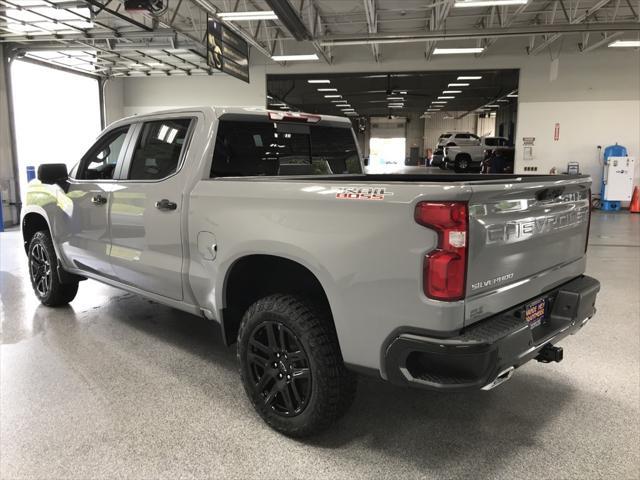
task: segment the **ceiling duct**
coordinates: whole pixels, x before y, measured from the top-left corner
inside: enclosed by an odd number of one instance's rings
[[[307,40],[311,40],[312,36],[305,24],[302,21],[300,17],[288,0],[266,0],[266,2],[278,17],[279,20],[295,39],[299,41]]]

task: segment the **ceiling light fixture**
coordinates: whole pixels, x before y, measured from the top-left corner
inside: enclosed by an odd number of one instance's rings
[[[341,104],[342,103],[347,103],[347,100],[342,99],[340,100],[331,100],[331,103]]]
[[[434,101],[430,103],[434,104],[445,104],[448,102],[446,101]]]
[[[435,48],[433,52],[434,55],[453,54],[467,54],[480,53],[484,51],[484,47],[465,47],[463,48]]]
[[[482,76],[459,76],[458,75],[457,80],[478,80],[482,79]]]
[[[317,54],[301,54],[297,55],[275,55],[271,57],[272,60],[277,61],[315,61],[319,59]]]
[[[326,84],[330,83],[330,80],[326,79],[311,79],[307,80],[307,83],[312,84]]]
[[[463,92],[460,90],[445,90],[441,93],[446,94],[458,94]]]
[[[491,105],[486,105],[486,107],[491,108],[499,108],[500,106],[496,104],[489,104]]]
[[[335,88],[318,88],[317,91],[322,92],[335,92],[338,90]]]
[[[393,96],[389,96],[385,98],[388,100],[404,100],[404,98],[403,97]]]
[[[616,40],[608,45],[608,47],[619,48],[640,48],[640,40]]]
[[[471,85],[468,83],[450,83],[449,82],[448,87],[465,87]]]
[[[517,98],[518,96],[518,94],[516,93],[511,93],[507,95],[507,97],[512,98]]]
[[[529,0],[459,0],[454,3],[454,7],[484,7],[495,6],[516,5],[520,5],[527,4]]]
[[[342,95],[336,94],[332,94],[328,95],[324,95],[324,98],[342,98]]]
[[[505,99],[498,99],[497,102],[506,103],[504,102],[509,102],[509,100]]]
[[[221,12],[216,15],[221,19],[227,21],[239,21],[262,20],[275,20],[279,17],[272,11],[245,11],[243,12]]]
[[[441,100],[453,99],[456,97],[452,96],[438,96],[438,99]]]

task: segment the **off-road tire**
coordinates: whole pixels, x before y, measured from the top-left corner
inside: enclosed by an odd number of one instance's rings
[[[61,283],[57,274],[58,260],[49,232],[45,231],[38,231],[34,235],[29,243],[28,252],[28,265],[30,278],[34,292],[41,303],[46,306],[53,307],[57,307],[66,305],[74,299],[78,290],[78,281],[71,281],[67,283]],[[38,265],[42,270],[37,270],[43,274],[36,276],[34,272],[34,265]],[[42,281],[42,275],[46,275],[46,280]]]
[[[309,301],[297,296],[285,294],[274,294],[258,300],[244,314],[238,333],[237,354],[240,365],[241,378],[246,392],[254,408],[267,424],[279,432],[292,437],[303,437],[317,434],[331,425],[346,413],[353,401],[356,389],[356,376],[345,368],[335,331],[331,322],[330,314]],[[265,399],[269,396],[263,391],[258,391],[255,370],[257,364],[253,355],[257,352],[253,339],[266,328],[275,327],[277,333],[281,327],[296,338],[290,337],[290,342],[296,342],[306,357],[306,363],[310,377],[310,391],[306,401],[301,402],[300,412],[286,416],[276,410],[275,402],[271,405],[265,404]],[[274,356],[263,364],[273,369],[269,372],[275,385],[277,378],[276,358]],[[287,390],[287,396],[293,390]],[[250,355],[254,360],[251,364]],[[270,354],[260,353],[265,356]]]

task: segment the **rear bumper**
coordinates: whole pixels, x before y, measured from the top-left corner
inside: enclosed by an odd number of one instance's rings
[[[515,369],[537,356],[542,348],[578,331],[595,313],[595,300],[601,284],[595,279],[587,276],[581,276],[534,299],[545,298],[550,313],[541,325],[532,329],[524,319],[524,307],[530,302],[525,302],[497,315],[471,325],[456,336],[448,338],[433,338],[412,333],[398,333],[391,338],[384,353],[385,372],[389,381],[396,384],[413,386],[436,390],[456,391],[486,388]]]

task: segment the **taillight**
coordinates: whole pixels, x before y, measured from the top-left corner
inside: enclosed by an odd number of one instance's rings
[[[464,298],[466,278],[468,223],[468,215],[467,204],[463,202],[419,202],[415,210],[415,219],[417,223],[436,231],[438,235],[438,247],[425,256],[423,266],[423,289],[426,296],[434,299],[446,301],[454,301]]]

